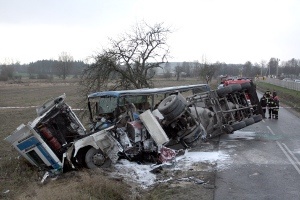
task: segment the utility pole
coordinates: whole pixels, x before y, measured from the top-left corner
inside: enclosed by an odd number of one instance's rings
[[[277,58],[276,72],[276,78],[278,78],[278,68],[280,59]]]

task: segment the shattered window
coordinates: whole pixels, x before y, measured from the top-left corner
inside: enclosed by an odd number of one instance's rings
[[[37,164],[35,165],[41,166],[45,166],[45,164],[39,156],[33,149],[32,151],[30,151],[26,153],[28,157],[30,157],[33,162]]]
[[[114,112],[114,111],[117,106],[117,98],[115,97],[103,97],[99,99],[98,112],[99,114],[110,113]]]

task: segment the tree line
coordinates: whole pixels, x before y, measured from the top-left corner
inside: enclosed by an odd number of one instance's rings
[[[28,64],[21,64],[18,62],[7,64],[0,64],[0,81],[15,80],[21,79],[23,76],[27,76],[31,79],[47,79],[52,78],[56,76],[62,79],[66,79],[70,75],[77,77],[81,75],[83,70],[88,65],[82,61],[74,61],[73,58],[65,53],[62,53],[58,60],[39,60],[35,62],[31,62]]]
[[[300,75],[300,59],[293,59],[279,63],[280,60],[276,58],[271,58],[269,62],[263,61],[260,63],[252,63],[248,61],[243,64],[228,64],[219,62],[213,63],[203,62],[201,63],[197,61],[191,62],[185,62],[177,63],[172,68],[171,63],[165,63],[163,67],[164,68],[162,76],[165,78],[170,78],[174,75],[179,81],[180,77],[198,77],[203,80],[207,80],[209,82],[211,79],[221,75],[228,75],[233,76],[248,77],[252,78],[260,76],[270,76],[280,78],[290,77],[293,78],[298,78]]]
[[[300,59],[295,59],[293,58],[287,61],[282,61],[280,65],[278,58],[271,58],[268,63],[264,62],[251,64],[250,60],[243,64],[228,64],[219,62],[213,63],[206,63],[208,62],[201,63],[197,61],[191,62],[169,62],[161,63],[158,67],[162,69],[162,73],[158,73],[155,69],[152,72],[152,76],[162,76],[167,79],[174,77],[178,80],[185,77],[198,78],[209,81],[213,78],[215,78],[221,75],[242,76],[246,77],[267,76],[277,76],[283,78],[287,77],[294,78],[299,78],[300,72]],[[77,77],[80,77],[86,69],[91,68],[91,66],[96,64],[87,64],[82,61],[43,60],[40,60],[27,64],[14,63],[10,64],[0,64],[0,80],[5,81],[11,79],[18,79],[26,74],[30,79],[43,79],[55,76],[64,79],[69,75]],[[116,74],[114,75],[110,74],[110,79],[116,78]]]

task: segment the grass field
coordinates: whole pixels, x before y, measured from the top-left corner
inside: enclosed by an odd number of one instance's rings
[[[38,171],[36,168],[29,164],[7,143],[3,139],[9,135],[13,131],[21,124],[25,124],[36,117],[35,107],[42,104],[49,99],[65,93],[67,97],[66,102],[75,109],[84,98],[78,91],[79,84],[73,80],[66,82],[55,81],[46,83],[37,81],[33,82],[29,80],[19,84],[0,82],[0,107],[27,107],[29,108],[6,109],[0,109],[0,199],[94,199],[141,199],[138,194],[142,192],[136,187],[132,187],[121,181],[117,181],[108,176],[106,172],[100,169],[96,171],[83,170],[70,172],[62,175],[55,181],[51,181],[46,184],[39,184],[43,173]],[[154,81],[157,87],[194,84],[199,84],[201,81],[194,79],[189,79],[177,81],[173,80],[158,79]],[[142,197],[148,199],[155,199],[151,192]],[[86,119],[79,119],[84,121]]]

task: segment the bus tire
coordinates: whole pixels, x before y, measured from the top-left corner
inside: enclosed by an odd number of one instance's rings
[[[111,165],[111,161],[110,159],[105,157],[105,156],[101,150],[102,149],[96,149],[93,147],[91,147],[87,152],[85,156],[85,161],[86,165],[89,169],[102,168],[106,168],[110,166]]]

